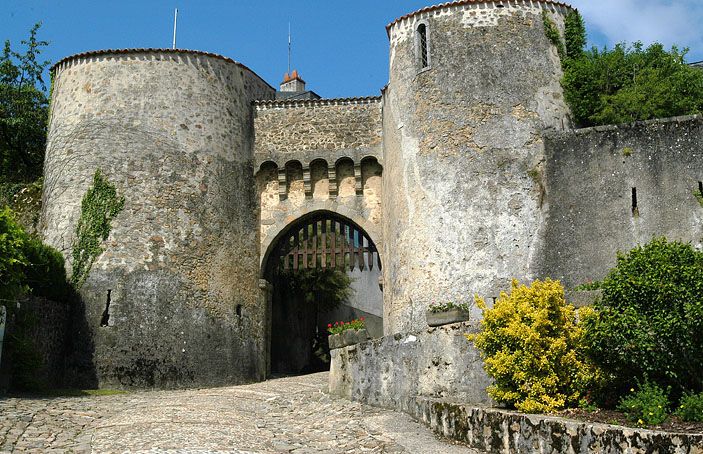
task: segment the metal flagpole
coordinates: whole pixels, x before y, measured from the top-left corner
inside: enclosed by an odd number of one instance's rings
[[[174,17],[173,37],[173,41],[172,48],[175,49],[176,49],[176,38],[177,24],[178,8],[175,8]]]
[[[290,74],[291,70],[291,25],[289,21],[288,45],[288,74]]]

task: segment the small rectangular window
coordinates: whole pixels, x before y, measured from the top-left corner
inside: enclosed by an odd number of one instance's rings
[[[427,33],[427,28],[425,24],[420,24],[417,28],[418,41],[419,53],[419,57],[420,69],[423,69],[429,66],[428,46]]]

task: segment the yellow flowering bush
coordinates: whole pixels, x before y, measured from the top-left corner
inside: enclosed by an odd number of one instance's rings
[[[578,404],[581,394],[595,377],[595,370],[586,360],[581,351],[582,329],[579,325],[574,307],[566,303],[561,282],[548,279],[544,281],[535,281],[528,287],[513,279],[510,295],[502,291],[493,308],[488,308],[484,300],[476,296],[476,303],[483,312],[482,328],[480,333],[467,336],[481,352],[485,369],[494,380],[494,384],[488,388],[488,394],[495,400],[527,413],[547,413]]]

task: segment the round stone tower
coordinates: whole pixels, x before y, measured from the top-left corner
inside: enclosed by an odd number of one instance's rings
[[[390,43],[390,82],[384,93],[384,229],[386,265],[384,269],[384,317],[386,333],[420,329],[425,326],[424,313],[431,302],[472,302],[475,292],[488,300],[510,286],[511,278],[526,279],[534,278],[543,242],[542,228],[546,202],[542,181],[543,145],[541,133],[545,128],[568,128],[568,111],[560,84],[562,73],[557,49],[545,35],[545,17],[563,33],[564,17],[572,10],[565,4],[547,0],[482,1],[464,0],[426,8],[397,19],[387,27]]]
[[[275,90],[245,66],[226,58],[204,52],[163,49],[133,49],[90,52],[64,58],[53,67],[54,82],[45,169],[42,221],[43,237],[71,260],[82,200],[98,168],[124,198],[124,208],[112,222],[112,230],[80,291],[83,308],[78,306],[74,351],[67,367],[77,383],[105,386],[168,387],[232,383],[263,378],[265,373],[264,306],[260,301],[258,283],[258,226],[253,177],[253,118],[251,100],[273,98]]]

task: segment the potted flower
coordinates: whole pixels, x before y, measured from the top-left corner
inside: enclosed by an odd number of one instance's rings
[[[445,303],[432,303],[428,308],[426,315],[426,319],[429,326],[433,327],[470,320],[470,311],[471,305],[468,303],[460,303],[449,302]]]
[[[328,338],[330,350],[331,349],[341,348],[350,345],[366,341],[369,337],[366,329],[365,328],[365,321],[364,317],[359,317],[361,318],[346,322],[342,321],[335,322],[334,325],[328,324],[328,331],[330,334]]]

